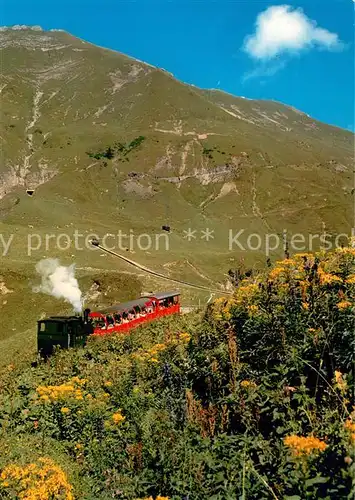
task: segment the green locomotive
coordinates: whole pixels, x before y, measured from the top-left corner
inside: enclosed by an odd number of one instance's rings
[[[37,344],[38,352],[43,356],[48,356],[52,354],[55,346],[60,346],[60,348],[65,349],[71,347],[76,347],[85,345],[88,335],[91,335],[94,331],[93,325],[89,318],[90,310],[86,309],[83,316],[54,316],[38,321],[37,338]]]

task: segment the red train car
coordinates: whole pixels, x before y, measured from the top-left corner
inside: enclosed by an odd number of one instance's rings
[[[176,291],[169,291],[145,296],[130,302],[123,303],[112,306],[100,311],[89,313],[89,317],[93,326],[94,331],[93,335],[105,335],[115,333],[125,333],[136,327],[159,318],[169,315],[180,313],[180,293]]]

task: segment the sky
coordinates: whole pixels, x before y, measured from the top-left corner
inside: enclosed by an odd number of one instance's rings
[[[295,107],[321,121],[354,131],[354,44],[354,0],[302,0],[298,1],[230,0],[33,0],[0,0],[0,26],[11,26],[16,24],[39,25],[44,29],[63,29],[78,37],[104,47],[116,50],[169,71],[179,80],[204,88],[217,88],[235,95],[258,99],[272,99]]]

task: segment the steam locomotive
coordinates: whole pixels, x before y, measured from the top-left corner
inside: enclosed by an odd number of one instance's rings
[[[99,311],[84,310],[83,315],[73,316],[54,316],[38,321],[37,344],[38,351],[41,356],[48,356],[52,354],[56,346],[65,349],[72,347],[85,346],[88,336],[94,335],[98,336],[116,333],[127,333],[133,328],[165,316],[180,313],[180,293],[176,291],[160,292],[153,295],[146,295],[132,301],[111,306]]]

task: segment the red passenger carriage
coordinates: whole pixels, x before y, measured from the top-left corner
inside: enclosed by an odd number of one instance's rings
[[[175,291],[158,293],[153,295],[146,295],[136,300],[124,303],[118,304],[97,312],[90,312],[89,317],[93,326],[95,335],[104,335],[114,333],[124,333],[134,328],[143,324],[162,317],[180,312],[180,293]]]

